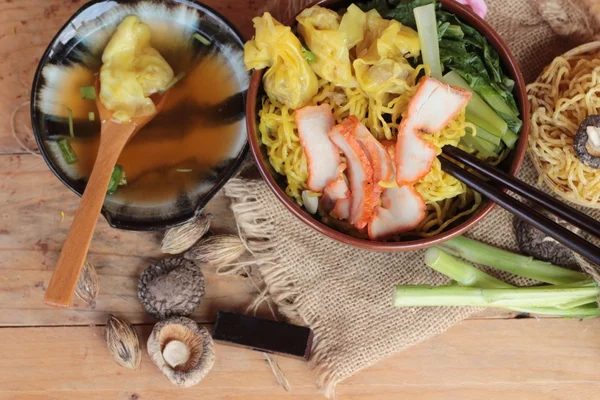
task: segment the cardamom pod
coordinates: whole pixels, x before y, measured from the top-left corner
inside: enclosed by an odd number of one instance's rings
[[[193,221],[178,227],[167,230],[163,238],[161,252],[169,254],[180,254],[191,248],[194,244],[206,234],[210,227],[210,220],[209,216],[202,214]]]
[[[185,253],[184,258],[200,263],[204,263],[219,266],[227,264],[234,261],[244,253],[246,249],[240,237],[235,235],[224,234],[218,235],[210,236],[201,240],[187,252]]]
[[[136,370],[139,366],[141,361],[141,355],[139,337],[135,328],[125,321],[118,318],[111,314],[107,322],[105,332],[105,339],[109,351],[117,363],[123,367]]]
[[[76,295],[82,300],[88,304],[90,309],[94,309],[96,305],[96,301],[99,291],[99,279],[95,267],[90,262],[86,261],[81,272],[75,291]]]

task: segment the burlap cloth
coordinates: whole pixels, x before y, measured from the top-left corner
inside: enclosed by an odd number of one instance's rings
[[[282,314],[294,322],[308,325],[315,333],[313,360],[319,383],[327,396],[333,396],[336,385],[344,379],[384,358],[441,332],[472,314],[475,310],[467,308],[409,308],[397,309],[392,306],[393,289],[396,284],[423,284],[438,285],[447,283],[448,279],[423,264],[423,251],[389,254],[364,251],[346,246],[333,241],[305,226],[285,209],[262,181],[235,178],[225,188],[226,193],[232,200],[232,205],[240,230],[255,258],[260,273],[272,298]],[[508,44],[518,60],[527,81],[532,81],[553,58],[578,44],[574,41],[557,36],[539,11],[540,3],[526,0],[488,0],[490,10],[487,19]],[[502,248],[517,250],[512,215],[497,206],[493,213],[469,232],[468,236]],[[527,159],[518,177],[532,184],[538,184],[537,174]]]

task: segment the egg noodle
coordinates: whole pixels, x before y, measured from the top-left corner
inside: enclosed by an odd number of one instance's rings
[[[311,100],[310,105],[329,104],[332,108],[336,122],[340,123],[351,114],[357,116],[379,140],[394,139],[401,117],[406,115],[410,100],[417,90],[417,76],[421,70],[428,74],[428,68],[421,66],[414,69],[414,75],[408,79],[405,93],[394,97],[385,104],[368,98],[359,88],[340,88],[322,78],[319,82],[319,91]],[[299,137],[293,115],[295,111],[265,96],[259,115],[260,120],[259,129],[262,143],[266,146],[270,162],[276,172],[287,177],[286,193],[302,206],[302,191],[306,189],[308,174],[307,161]],[[436,158],[428,175],[415,185],[416,190],[422,195],[427,205],[428,214],[415,231],[409,234],[423,237],[436,235],[457,220],[474,212],[482,202],[481,196],[466,187],[462,182],[442,171],[440,161]],[[447,144],[458,146],[461,137],[465,135],[466,128],[475,129],[465,121],[465,110],[462,110],[442,131],[422,136],[435,146],[439,155],[443,146]]]
[[[600,174],[597,169],[590,167],[579,161],[574,151],[573,142],[580,124],[587,116],[600,113],[600,59],[597,54],[590,54],[555,58],[538,79],[527,87],[528,97],[532,107],[532,121],[529,142],[530,150],[540,171],[553,185],[556,191],[567,198],[579,204],[596,205],[600,199]]]

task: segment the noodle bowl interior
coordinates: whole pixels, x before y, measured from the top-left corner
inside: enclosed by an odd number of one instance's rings
[[[440,38],[441,69],[422,50],[428,32],[383,17],[375,10],[368,10],[353,4],[341,13],[317,6],[305,10],[297,17],[298,35],[268,14],[253,19],[257,36],[245,45],[245,62],[248,69],[268,69],[263,77],[265,93],[258,114],[258,133],[274,171],[286,178],[286,194],[325,223],[351,235],[381,241],[434,236],[476,211],[482,203],[482,197],[455,178],[442,171],[438,158],[444,145],[456,146],[492,163],[499,163],[507,156],[516,141],[503,140],[502,135],[512,127],[502,120],[497,138],[475,123],[481,109],[490,107],[462,77],[465,71],[443,57],[444,48],[454,42],[453,38]],[[483,47],[489,45],[481,35],[451,15],[432,5],[429,16],[456,19],[454,27],[474,35]],[[511,82],[498,67],[500,80],[495,84],[511,97],[507,102],[515,108]],[[488,79],[493,82],[492,74],[485,65],[483,69]],[[499,56],[490,46],[485,50],[493,52],[491,58]],[[472,105],[477,101],[483,102],[480,110]],[[490,134],[488,143],[478,135]]]

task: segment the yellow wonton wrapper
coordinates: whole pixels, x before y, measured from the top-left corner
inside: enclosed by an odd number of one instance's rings
[[[344,14],[340,23],[339,30],[345,32],[347,36],[349,50],[353,48],[364,39],[366,20],[367,16],[359,7],[352,3],[348,8],[345,14]]]
[[[353,77],[349,54],[348,37],[347,33],[340,29],[340,17],[336,12],[317,6],[304,10],[297,18],[298,24],[298,30],[310,51],[314,53],[316,61],[310,64],[318,76],[340,87],[356,87],[356,81]]]
[[[151,32],[149,26],[143,23],[135,16],[128,16],[120,24],[105,49],[102,58],[103,65],[100,72],[101,87],[100,99],[105,107],[113,112],[113,118],[123,123],[138,115],[152,114],[156,112],[155,105],[149,96],[166,88],[174,76],[173,70],[159,52],[151,46]]]
[[[288,106],[294,110],[307,104],[318,91],[318,81],[317,77],[302,54],[302,46],[298,38],[292,33],[290,28],[281,24],[272,17],[267,11],[262,17],[255,17],[253,21],[256,32],[254,39],[247,42],[244,47],[245,52],[244,57],[245,64],[247,69],[262,69],[270,67],[263,77],[264,87],[267,94],[272,100]]]
[[[356,45],[357,58],[353,63],[356,76],[360,88],[372,99],[379,101],[386,105],[390,95],[401,95],[407,88],[407,79],[413,74],[414,70],[405,57],[410,56],[417,57],[420,53],[420,44],[417,32],[412,29],[401,24],[397,21],[383,19],[375,9],[365,13],[364,39]]]

